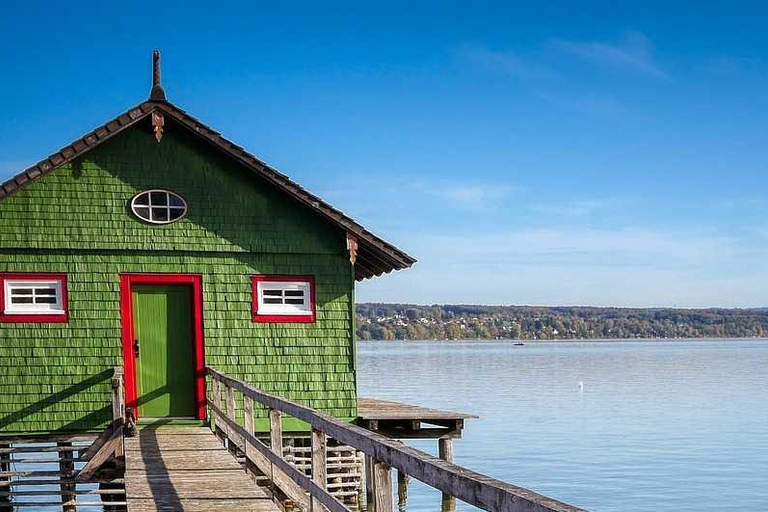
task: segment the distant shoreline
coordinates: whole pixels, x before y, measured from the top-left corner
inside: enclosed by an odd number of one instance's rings
[[[576,338],[544,339],[546,340],[532,339],[498,339],[492,338],[470,339],[358,339],[357,342],[468,342],[518,342],[522,341],[526,344],[547,343],[592,342],[674,342],[697,341],[707,342],[730,341],[768,341],[768,336],[762,337],[723,337],[719,338],[709,337],[673,338],[586,338],[582,339]]]
[[[356,308],[357,337],[361,340],[500,340],[545,341],[568,340],[747,339],[768,337],[768,308],[738,309],[715,308],[709,309],[644,308],[503,306],[461,305],[438,305],[426,306],[407,304],[361,303]]]

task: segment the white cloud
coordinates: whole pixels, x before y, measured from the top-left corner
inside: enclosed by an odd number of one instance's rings
[[[364,284],[360,287],[359,300],[396,302],[626,306],[733,307],[761,306],[768,303],[768,290],[764,285],[768,272],[768,248],[750,247],[746,240],[704,231],[633,229],[612,230],[569,229],[532,229],[479,233],[461,233],[450,236],[401,236],[401,245],[419,260],[414,268]]]
[[[533,205],[532,210],[541,213],[561,217],[567,217],[572,218],[589,216],[598,213],[603,213],[619,209],[623,209],[637,202],[634,198],[612,197],[609,198],[574,199],[569,201],[558,203],[544,203]]]
[[[558,77],[557,73],[548,68],[528,61],[522,58],[514,52],[506,50],[493,50],[481,45],[468,44],[459,47],[457,51],[461,57],[473,63],[494,71],[518,78],[527,79],[540,79]]]
[[[607,68],[624,70],[658,78],[668,78],[667,74],[656,61],[654,57],[654,45],[643,33],[635,31],[631,31],[626,33],[622,40],[617,42],[586,42],[557,39],[550,41],[550,47],[565,52]]]
[[[584,266],[603,265],[673,267],[681,265],[699,265],[723,258],[732,253],[733,245],[731,238],[700,232],[669,232],[630,228],[613,230],[579,229],[564,229],[557,228],[524,230],[496,233],[475,234],[468,236],[429,237],[429,247],[433,250],[451,247],[450,253],[457,262],[470,262],[500,264],[507,262],[537,262],[543,264],[566,264],[570,266]]]
[[[488,182],[453,179],[426,179],[418,177],[369,175],[342,190],[329,189],[320,191],[320,196],[343,207],[345,203],[356,204],[358,210],[348,212],[354,216],[366,211],[374,211],[391,210],[393,205],[399,205],[396,212],[408,217],[428,209],[437,211],[458,210],[479,213],[490,211],[504,206],[509,198],[520,192],[521,188],[514,185],[493,180]],[[365,202],[355,201],[363,195],[368,196]]]
[[[495,184],[461,183],[459,184],[437,184],[434,186],[425,186],[421,189],[427,193],[449,201],[455,206],[465,209],[477,210],[482,209],[484,210],[498,206],[505,199],[519,190],[513,186]]]

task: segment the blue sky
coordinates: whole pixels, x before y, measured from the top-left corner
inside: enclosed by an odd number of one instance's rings
[[[767,306],[768,300],[768,38],[764,31],[765,9],[759,2],[548,2],[546,6],[512,2],[288,3],[211,3],[133,2],[131,8],[77,7],[70,3],[8,2],[0,21],[0,93],[4,99],[0,125],[0,178],[11,175],[143,99],[148,95],[150,52],[156,46],[163,52],[163,82],[170,99],[420,260],[413,269],[359,285],[358,300],[428,303],[559,304],[638,306]]]

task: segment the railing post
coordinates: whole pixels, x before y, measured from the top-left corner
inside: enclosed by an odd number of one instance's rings
[[[247,432],[252,435],[255,433],[253,409],[253,399],[247,395],[243,395],[244,427]],[[246,456],[246,460],[248,461],[252,460],[254,456],[253,452],[254,450],[250,442],[246,442],[244,438],[244,445],[245,443],[244,451]]]
[[[439,458],[448,462],[453,463],[453,440],[448,437],[438,438]],[[456,509],[456,498],[450,494],[442,493],[441,512],[454,512]]]
[[[394,505],[392,484],[391,467],[387,464],[382,462],[374,461],[373,466],[374,494],[374,508],[375,512],[394,512]]]
[[[221,396],[221,382],[214,375],[213,380],[213,401],[214,405],[218,411],[222,411]],[[226,437],[227,427],[226,423],[224,421],[220,426],[217,421],[216,428],[216,432],[215,432],[218,437],[222,438],[222,435]],[[215,413],[214,416],[218,414],[219,413]]]
[[[66,480],[70,481],[74,479],[75,465],[73,459],[73,455],[72,451],[61,451],[59,454],[59,477],[60,481]],[[73,503],[76,497],[75,492],[76,485],[71,483],[60,483],[62,510],[64,512],[76,512],[76,507]],[[66,441],[61,441],[56,443],[58,447],[71,447],[73,443]]]
[[[271,408],[269,410],[269,419],[270,447],[271,451],[280,457],[283,457],[283,446],[282,423],[281,419],[282,415],[281,411]],[[267,476],[270,476],[272,485],[276,485],[272,474]]]
[[[282,415],[281,411],[274,409],[269,409],[270,433],[270,446],[273,452],[277,454],[278,456],[283,457],[283,443],[282,424],[281,419]]]
[[[118,435],[123,438],[123,430],[125,419],[124,383],[123,376],[123,368],[119,367],[114,369],[114,375],[112,381],[112,410],[113,428],[119,429]],[[122,439],[115,450],[115,456],[120,457],[124,455],[124,446]]]
[[[236,423],[236,413],[234,393],[234,389],[227,384],[225,384],[226,404],[226,414],[229,419]],[[238,446],[238,444],[234,438],[235,432],[228,429],[227,438],[228,436],[228,447],[233,454]]]
[[[313,481],[323,489],[327,489],[327,439],[326,434],[313,428],[311,435],[311,476]],[[328,509],[314,498],[312,498],[312,512],[322,512]]]
[[[217,380],[216,380],[215,376],[209,373],[206,367],[206,374],[205,378],[211,380],[206,382],[206,406],[210,413],[209,422],[211,430],[216,434],[216,414],[211,410],[209,406],[209,402],[213,401],[214,397],[214,390],[216,387]],[[207,397],[210,393],[210,398]]]

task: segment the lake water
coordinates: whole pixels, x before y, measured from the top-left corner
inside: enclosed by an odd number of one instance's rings
[[[471,413],[482,418],[466,424],[463,439],[455,441],[455,462],[474,470],[596,512],[637,512],[768,511],[768,340],[725,340],[669,341],[530,342],[521,347],[500,341],[382,341],[359,343],[359,395],[401,401]],[[440,493],[411,479],[406,508],[408,512],[432,512],[440,509]],[[436,441],[408,443],[436,454]],[[476,509],[459,501],[458,511]]]

